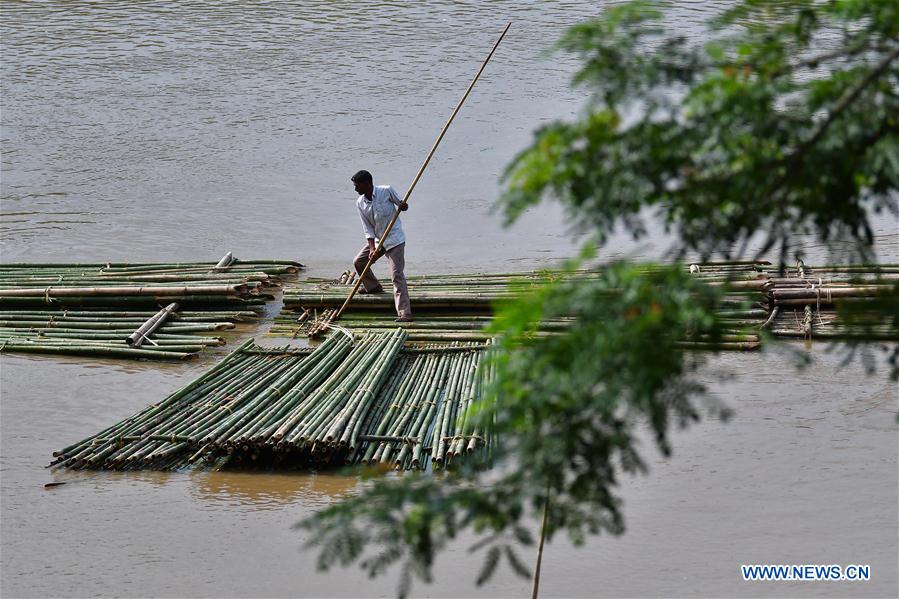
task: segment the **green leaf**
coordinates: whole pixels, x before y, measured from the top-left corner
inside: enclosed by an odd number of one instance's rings
[[[498,564],[501,553],[499,546],[493,546],[488,551],[481,569],[476,580],[476,585],[481,586],[492,577]]]
[[[531,578],[531,572],[520,560],[512,547],[507,544],[504,548],[504,552],[513,571],[519,576],[526,579]]]

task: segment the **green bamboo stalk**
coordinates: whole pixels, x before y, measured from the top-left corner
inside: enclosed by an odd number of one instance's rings
[[[436,374],[429,382],[428,387],[424,395],[423,406],[411,427],[409,436],[415,437],[418,443],[423,442],[424,435],[431,418],[436,411],[436,401],[445,382],[445,376],[451,358],[441,356]],[[398,469],[406,469],[406,457],[411,458],[411,446],[407,444],[401,448],[400,452],[393,461],[394,467]]]
[[[26,343],[4,342],[0,346],[0,352],[7,353],[24,353],[70,355],[79,356],[104,357],[157,360],[184,360],[196,357],[195,354],[170,351],[122,348],[111,348],[88,346],[50,346]]]
[[[405,372],[401,383],[393,394],[386,393],[383,400],[386,406],[385,413],[372,434],[376,436],[386,436],[388,431],[392,429],[394,423],[400,412],[412,389],[416,387],[427,361],[424,356],[416,356]],[[379,448],[378,444],[371,444],[366,450],[361,461],[365,464],[375,461],[373,457]],[[383,451],[383,444],[380,449]]]

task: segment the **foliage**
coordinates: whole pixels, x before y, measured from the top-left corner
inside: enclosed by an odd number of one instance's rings
[[[766,235],[758,254],[777,246],[781,263],[790,258],[793,237],[806,234],[856,239],[859,256],[870,259],[872,236],[867,213],[886,209],[896,213],[896,191],[899,178],[899,74],[897,70],[899,11],[895,2],[845,1],[822,4],[809,1],[741,3],[718,20],[719,35],[703,47],[669,34],[659,24],[659,13],[642,3],[627,4],[570,29],[559,46],[580,56],[584,64],[575,81],[592,93],[587,112],[575,122],[555,122],[537,131],[534,143],[517,157],[505,175],[510,189],[501,202],[508,222],[514,221],[525,209],[550,196],[563,203],[574,222],[601,240],[621,224],[638,237],[646,233],[641,218],[649,210],[656,212],[681,240],[681,249],[699,252],[703,257],[740,255],[757,233]]]
[[[899,281],[894,281],[890,287],[879,295],[858,300],[844,300],[837,303],[838,313],[843,326],[853,331],[856,338],[845,342],[848,349],[844,362],[849,362],[858,355],[869,373],[874,371],[877,360],[875,349],[879,347],[887,351],[890,368],[890,378],[894,381],[899,380],[899,344],[893,343],[892,348],[883,342],[895,341],[899,333]]]
[[[882,209],[895,213],[899,167],[899,74],[897,70],[899,16],[896,2],[876,0],[839,0],[830,2],[746,0],[713,22],[712,41],[700,46],[665,30],[660,12],[641,2],[622,4],[570,29],[558,46],[582,59],[575,83],[588,92],[586,109],[574,122],[555,122],[537,130],[533,144],[516,157],[506,173],[507,192],[499,204],[510,224],[531,206],[548,198],[563,203],[570,218],[597,246],[621,226],[637,237],[647,234],[643,219],[654,212],[679,239],[678,253],[697,252],[703,257],[744,255],[754,241],[760,254],[776,248],[781,262],[800,255],[793,238],[811,233],[826,242],[840,236],[854,239],[858,257],[870,258],[874,250],[868,214]],[[645,471],[639,440],[646,431],[665,455],[671,451],[668,434],[673,424],[684,426],[698,418],[703,404],[719,417],[727,413],[707,399],[693,374],[703,359],[698,354],[679,351],[684,338],[718,339],[715,290],[696,281],[676,266],[613,264],[599,278],[579,275],[580,260],[568,265],[570,277],[551,277],[502,309],[495,325],[500,347],[491,363],[496,372],[495,402],[483,402],[475,417],[491,423],[503,443],[491,472],[468,466],[439,477],[418,475],[379,479],[359,496],[339,503],[300,524],[312,533],[310,544],[321,548],[319,567],[358,562],[373,576],[401,561],[400,595],[406,595],[413,576],[429,582],[436,554],[467,528],[483,538],[474,548],[487,551],[478,583],[485,581],[504,558],[518,574],[527,573],[514,547],[532,542],[526,524],[547,508],[547,536],[562,530],[577,544],[589,534],[621,534],[625,525],[615,489],[621,474]],[[577,322],[565,335],[536,335],[539,320],[559,315],[574,316]]]

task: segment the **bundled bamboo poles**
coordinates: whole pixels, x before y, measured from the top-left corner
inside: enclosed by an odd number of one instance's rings
[[[802,306],[809,305],[831,307],[839,300],[850,298],[868,298],[886,294],[899,280],[899,267],[894,273],[889,266],[870,266],[866,268],[860,265],[849,267],[818,267],[812,268],[800,263],[797,267],[795,274],[790,272],[781,277],[771,277],[770,299],[772,307]]]
[[[468,408],[482,399],[481,393],[491,377],[491,369],[481,366],[484,346],[479,343],[412,351],[398,366],[396,374],[378,396],[367,428],[373,432],[360,438],[364,441],[356,453],[348,456],[348,461],[366,464],[382,464],[398,469],[426,469],[429,461],[435,469],[450,465],[453,460],[472,453],[479,448],[490,448],[486,432],[475,426]]]
[[[834,309],[819,309],[810,304],[803,306],[795,306],[777,310],[769,325],[771,333],[777,336],[791,338],[845,340],[896,341],[896,334],[889,324],[878,318],[860,319],[850,325],[843,323]]]
[[[218,262],[146,264],[0,264],[0,352],[37,353],[101,357],[175,360],[193,357],[206,346],[224,344],[223,339],[211,333],[234,328],[236,323],[257,319],[266,302],[275,298],[269,289],[281,286],[284,276],[295,274],[303,265],[297,262],[274,260],[240,261],[229,252]]]
[[[714,341],[696,338],[682,340],[680,347],[693,350],[743,350],[759,348],[762,329],[776,336],[845,339],[893,339],[886,324],[858,319],[851,323],[840,322],[836,310],[838,303],[855,303],[863,313],[864,306],[883,301],[899,281],[899,266],[890,264],[810,267],[802,263],[785,273],[775,273],[767,262],[717,262],[683,264],[692,275],[713,286],[721,286],[724,290],[717,316],[724,325],[723,338]],[[517,290],[544,277],[540,272],[508,273],[445,274],[409,278],[410,297],[415,308],[415,322],[403,325],[410,341],[484,341],[491,336],[486,330],[492,319],[492,305],[497,301],[513,297]],[[326,330],[336,306],[344,300],[348,272],[336,281],[311,279],[289,286],[285,292],[285,307],[270,331],[271,335],[306,334],[313,337]],[[341,324],[359,331],[377,331],[392,327],[392,297],[388,294],[355,296],[348,312],[342,316]],[[552,334],[571,325],[570,319],[560,318],[541,323],[539,334]],[[601,270],[575,272],[568,276],[589,278],[603,276]]]
[[[218,332],[235,328],[236,323],[258,319],[258,313],[251,311],[221,312],[177,312],[177,304],[172,303],[159,312],[71,311],[0,311],[0,352],[52,354],[80,356],[161,360],[181,360],[194,357],[206,347],[225,344]]]
[[[413,309],[488,309],[495,301],[514,297],[518,288],[544,280],[546,273],[541,270],[512,273],[489,273],[447,274],[406,277]],[[765,276],[768,262],[728,262],[718,263],[683,265],[697,276],[712,285],[726,285],[729,290],[762,291],[768,286]],[[296,310],[313,309],[321,310],[337,307],[346,299],[348,277],[346,272],[336,280],[312,278],[290,284],[285,287],[284,296],[285,307]],[[356,309],[379,309],[394,305],[391,294],[365,294],[355,296],[348,307]],[[602,270],[586,270],[573,273],[569,276],[581,278],[597,278],[602,276]]]
[[[426,468],[430,459],[439,467],[488,446],[488,433],[467,419],[467,408],[479,399],[486,375],[478,367],[484,346],[477,344],[403,351],[404,331],[397,329],[356,339],[342,330],[334,332],[313,351],[286,347],[264,348],[248,341],[205,374],[161,402],[54,454],[56,467],[122,469],[281,465],[285,467],[323,466],[350,463],[386,463],[396,468]]]
[[[816,338],[840,340],[896,340],[896,335],[887,322],[883,322],[880,314],[866,315],[866,306],[887,299],[899,280],[899,265],[834,265],[811,267],[800,262],[782,276],[770,277],[769,305],[770,315],[765,327],[774,335],[809,339]],[[842,322],[837,311],[841,304],[851,308],[856,315],[852,322]]]
[[[295,274],[304,266],[298,262],[265,260],[247,261],[238,260],[229,254],[217,262],[146,264],[0,264],[0,308],[54,307],[59,308],[95,307],[113,308],[117,307],[150,308],[175,301],[182,306],[203,307],[219,306],[242,307],[260,306],[274,297],[264,289],[281,285],[283,276]]]
[[[251,286],[245,283],[229,285],[154,286],[101,286],[97,287],[87,286],[70,287],[50,285],[36,288],[20,287],[9,289],[0,289],[0,299],[7,298],[43,298],[48,304],[58,298],[71,297],[118,297],[147,296],[164,297],[192,295],[233,296],[252,295],[258,294],[259,284]]]
[[[438,310],[424,311],[417,313],[414,322],[401,324],[407,335],[407,341],[414,342],[486,341],[492,337],[485,329],[492,321],[492,315],[475,312],[451,312]],[[326,330],[332,310],[323,310],[299,322],[295,313],[285,310],[276,319],[268,334],[272,336],[293,336],[300,332],[311,337],[317,336],[320,331]],[[341,319],[341,325],[353,331],[380,331],[394,328],[399,325],[394,320],[394,315],[389,312],[363,312],[349,311]],[[548,331],[561,330],[570,325],[568,319],[555,319],[541,324],[541,329]]]
[[[493,307],[496,302],[514,297],[521,289],[546,279],[546,272],[532,271],[513,273],[444,274],[408,277],[410,296],[415,312],[414,322],[402,325],[410,342],[488,341],[492,335],[487,329],[493,320]],[[685,349],[712,349],[737,350],[756,349],[759,345],[759,334],[745,329],[760,327],[769,316],[767,294],[769,286],[766,262],[722,262],[683,265],[684,269],[711,285],[726,287],[719,315],[726,324],[725,337],[713,343],[705,339],[685,339],[682,345]],[[347,270],[337,280],[309,279],[289,285],[285,291],[285,306],[268,334],[275,336],[295,336],[303,334],[313,338],[327,330],[338,305],[343,302],[352,274]],[[342,315],[340,324],[356,331],[381,331],[397,326],[393,319],[393,297],[389,294],[355,296],[349,310]],[[547,335],[562,331],[572,325],[574,319],[561,317],[541,322],[537,335]],[[582,270],[567,276],[590,279],[602,277],[602,270]]]
[[[308,448],[314,453],[327,452],[334,447],[345,448],[352,453],[356,449],[364,418],[371,406],[377,391],[393,364],[394,359],[401,349],[405,336],[401,329],[378,335],[367,335],[358,342],[349,356],[314,393],[297,405],[287,416],[284,423],[267,437],[281,448]]]

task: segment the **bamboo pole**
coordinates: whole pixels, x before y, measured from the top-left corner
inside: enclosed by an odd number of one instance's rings
[[[231,251],[228,251],[219,261],[213,268],[214,271],[219,271],[227,269],[235,260],[233,256]]]
[[[81,297],[104,296],[117,296],[121,297],[140,296],[162,296],[206,294],[211,295],[238,295],[251,292],[246,284],[237,284],[233,285],[175,286],[150,286],[140,287],[132,286],[102,287],[57,287],[4,289],[0,291],[0,298],[35,297],[53,299],[57,297],[64,297],[77,296]]]
[[[178,309],[178,304],[173,302],[161,310],[155,315],[149,319],[134,332],[126,338],[126,343],[135,348],[140,348],[143,342],[147,338],[166,321],[166,319]]]
[[[0,343],[0,353],[5,352],[51,354],[101,357],[134,358],[157,360],[183,360],[196,357],[196,353],[187,353],[159,350],[135,349],[124,347],[96,347],[88,345],[74,346],[49,346],[31,343],[20,343],[4,341]]]

